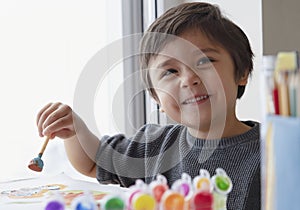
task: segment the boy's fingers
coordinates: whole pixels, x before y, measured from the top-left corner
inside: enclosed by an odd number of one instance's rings
[[[44,128],[44,124],[47,119],[51,113],[55,112],[55,110],[62,104],[60,103],[51,103],[47,105],[38,113],[37,119],[37,123],[38,131],[40,136],[43,136],[43,132],[42,134]]]
[[[53,104],[51,103],[48,104],[41,109],[38,113],[36,119],[36,123],[38,126],[40,119],[41,115],[43,114],[45,110],[46,110]]]
[[[40,110],[38,114],[37,113],[36,123],[38,128],[38,132],[41,137],[43,137],[42,130],[42,124],[44,120],[45,120],[47,116],[45,115],[45,111],[49,109],[53,104],[54,103],[50,103],[48,104]]]
[[[62,120],[60,119],[66,116],[70,116],[71,120],[72,119],[70,115],[68,114],[72,113],[72,109],[69,106],[65,105],[59,105],[59,106],[54,108],[54,110],[46,110],[52,112],[50,113],[49,113],[42,126],[43,130],[44,129],[51,124],[57,121],[58,121]],[[61,126],[63,126],[62,124]]]
[[[71,113],[67,114],[67,115],[60,118],[56,120],[52,123],[45,127],[43,131],[43,135],[47,135],[52,137],[50,138],[53,138],[58,135],[63,131],[66,132],[67,130],[70,134],[73,133],[74,133],[74,129],[72,127],[73,125]]]

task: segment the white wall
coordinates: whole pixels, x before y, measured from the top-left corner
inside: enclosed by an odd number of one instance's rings
[[[121,0],[107,1],[90,0],[86,1],[62,0],[43,1],[39,0],[12,0],[10,1],[0,1],[0,24],[1,28],[0,43],[0,88],[1,98],[0,121],[1,130],[0,151],[1,156],[0,161],[1,170],[0,181],[11,179],[40,176],[40,174],[29,170],[27,166],[30,160],[36,157],[44,141],[38,135],[35,122],[37,113],[46,103],[51,102],[61,101],[72,106],[74,91],[79,76],[85,65],[93,55],[112,41],[121,38]],[[113,83],[103,82],[95,97],[95,113],[102,116],[97,123],[101,124],[102,132],[111,133],[115,132],[114,123],[110,116],[111,110],[109,104],[112,99],[114,90],[122,79],[122,69],[113,76]],[[66,158],[61,139],[57,139],[49,143],[43,157],[45,165],[42,175],[56,174],[64,171],[75,177],[82,177],[71,168]],[[101,97],[101,103],[97,103],[97,97]],[[109,89],[110,93],[105,94]]]
[[[248,37],[252,46],[252,49],[255,55],[254,62],[254,68],[253,75],[248,84],[244,96],[238,101],[237,106],[237,114],[240,119],[262,121],[262,110],[260,94],[260,73],[262,69],[262,7],[261,9],[262,0],[241,1],[235,0],[206,0],[206,2],[219,5],[221,9],[225,15],[239,26],[241,27]]]

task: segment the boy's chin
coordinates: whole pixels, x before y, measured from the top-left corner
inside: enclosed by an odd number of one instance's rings
[[[209,122],[205,122],[201,121],[203,122],[195,121],[188,121],[190,122],[183,123],[181,123],[191,129],[198,131],[205,132],[209,132],[211,125],[210,120]]]

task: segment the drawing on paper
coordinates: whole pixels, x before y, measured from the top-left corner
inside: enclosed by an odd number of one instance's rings
[[[2,195],[9,197],[7,198],[16,199],[22,199],[39,198],[45,196],[48,192],[56,190],[62,190],[66,188],[68,186],[61,184],[51,184],[47,185],[44,185],[36,187],[21,188],[19,189],[2,191],[1,194]]]
[[[51,196],[51,193],[55,191],[59,191],[63,197],[64,201],[67,206],[71,205],[72,201],[77,197],[81,195],[83,195],[84,191],[82,190],[66,190],[67,186],[62,184],[50,184],[48,185],[44,185],[36,187],[20,188],[21,189],[8,190],[2,191],[0,194],[2,196],[6,196],[10,199],[14,200],[14,201],[27,199],[25,200],[29,201],[35,198],[45,198]],[[94,199],[98,201],[102,199],[108,193],[92,190],[91,193],[93,195]]]

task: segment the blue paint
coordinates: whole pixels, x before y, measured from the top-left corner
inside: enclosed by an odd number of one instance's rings
[[[42,161],[41,157],[36,157],[38,158],[34,158],[34,162],[38,167],[42,169],[44,165],[43,161]]]
[[[74,210],[96,210],[95,205],[94,203],[86,202],[78,202],[78,204],[76,205]]]
[[[73,210],[97,210],[96,202],[95,202],[94,198],[90,192],[86,191],[84,194],[74,199],[72,203]]]

